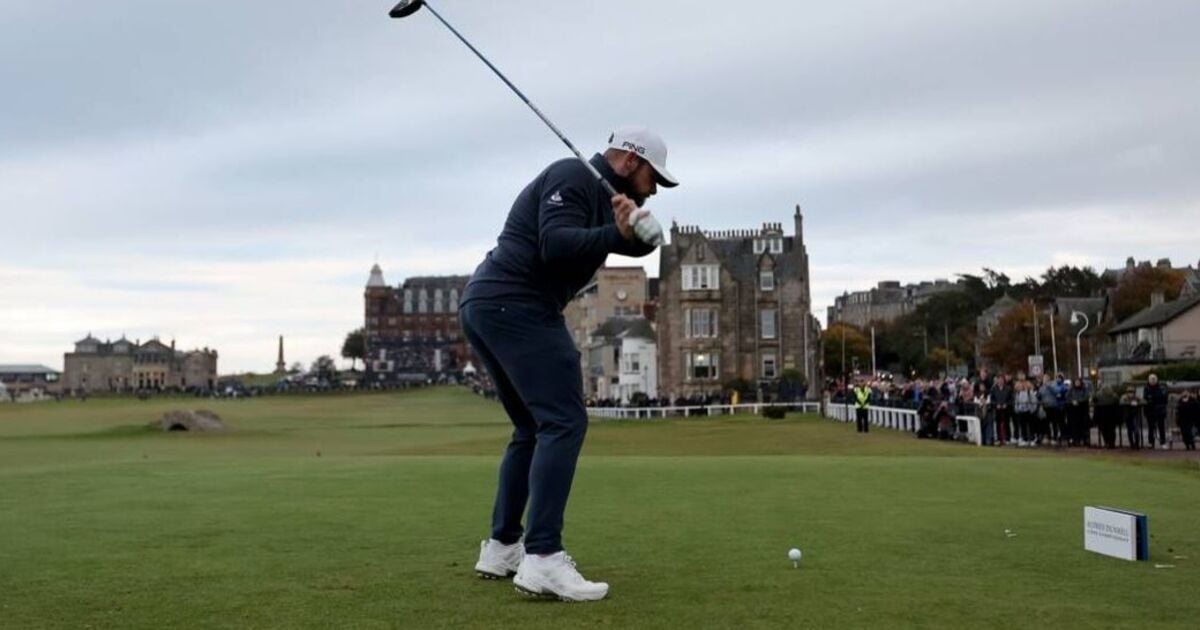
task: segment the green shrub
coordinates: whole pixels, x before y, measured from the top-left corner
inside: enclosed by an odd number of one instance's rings
[[[766,418],[771,419],[784,419],[786,415],[786,409],[782,407],[763,406],[761,410],[761,415]]]
[[[1161,381],[1200,381],[1200,361],[1195,362],[1179,363],[1153,367],[1137,375],[1133,380],[1142,381],[1147,379],[1150,373],[1157,374]]]

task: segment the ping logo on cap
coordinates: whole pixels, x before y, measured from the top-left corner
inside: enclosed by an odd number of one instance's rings
[[[640,146],[626,140],[621,142],[623,148],[637,153],[640,155],[645,155],[646,151],[645,146]]]

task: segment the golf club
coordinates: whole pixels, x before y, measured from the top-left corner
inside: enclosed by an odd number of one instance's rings
[[[425,0],[401,0],[388,14],[393,18],[404,18],[414,13],[424,6],[448,29],[473,52],[558,136],[558,137],[587,168],[596,179],[604,188],[610,196],[615,196],[619,193],[614,188],[547,117],[508,79],[479,51],[453,27]]]

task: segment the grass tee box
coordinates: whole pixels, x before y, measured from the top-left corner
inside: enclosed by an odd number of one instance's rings
[[[521,601],[508,583],[479,581],[471,570],[487,527],[499,455],[510,430],[500,406],[459,389],[445,388],[394,394],[295,397],[205,402],[233,428],[225,434],[168,434],[144,427],[168,409],[195,406],[195,401],[103,400],[0,408],[0,628],[213,628],[914,627],[1097,627],[1192,628],[1200,617],[1200,471],[1191,463],[1144,463],[919,441],[897,431],[856,435],[852,426],[792,414],[782,422],[750,417],[593,423],[567,513],[566,544],[584,571],[611,584],[610,600],[584,606]],[[1078,540],[1082,505],[1137,506],[1156,520],[1149,551],[1174,567],[1119,562],[1085,551]],[[787,556],[792,547],[804,550],[797,570]]]

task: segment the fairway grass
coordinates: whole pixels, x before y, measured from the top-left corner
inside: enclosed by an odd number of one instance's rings
[[[640,422],[595,422],[590,428],[567,515],[565,542],[586,576],[611,583],[610,599],[590,605],[531,602],[517,597],[509,583],[477,580],[472,571],[480,539],[486,537],[498,460],[510,427],[498,405],[453,387],[393,394],[280,397],[238,401],[112,400],[0,406],[0,628],[772,628],[776,627],[1193,628],[1200,624],[1200,474],[1194,462],[1143,462],[926,442],[889,430],[858,436],[850,426],[798,415],[779,422],[747,417]],[[1087,503],[1142,510],[1150,514],[1151,562],[1123,562],[1082,551],[1082,508]],[[220,435],[163,434],[143,428],[168,408],[212,408],[235,429]],[[799,570],[785,556],[792,546],[805,551]]]

